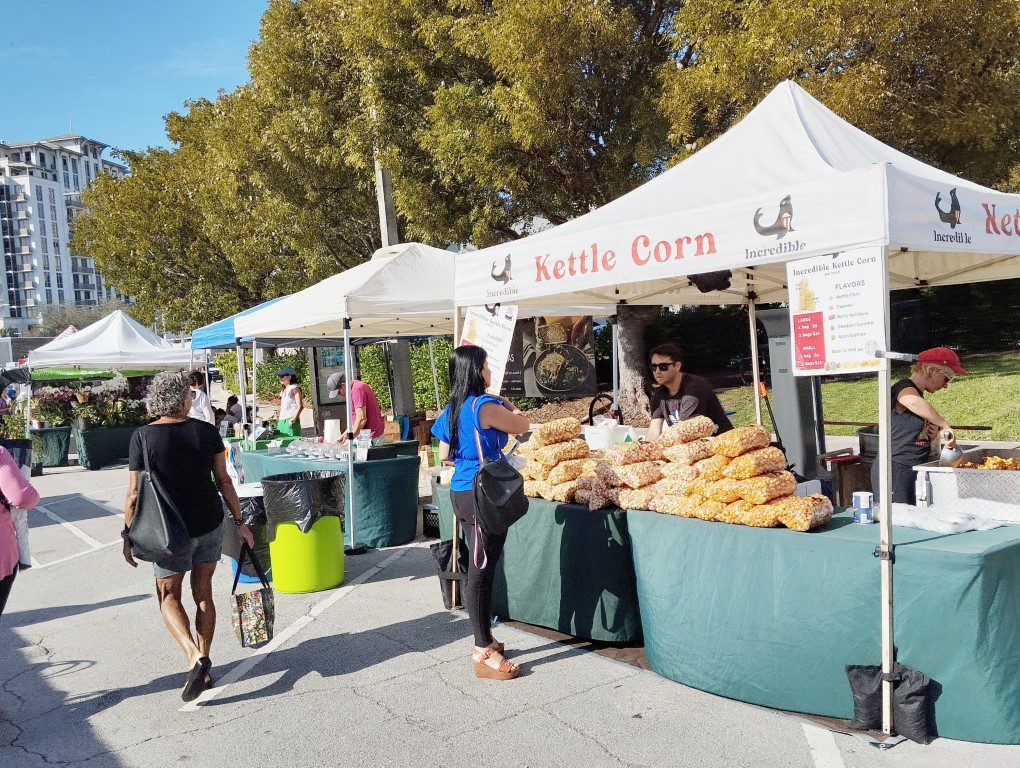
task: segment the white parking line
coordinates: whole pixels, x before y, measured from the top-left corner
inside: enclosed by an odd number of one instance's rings
[[[90,546],[93,549],[98,549],[107,546],[93,538],[81,529],[42,505],[38,505],[34,508],[41,512],[55,522],[68,530],[74,535]]]
[[[54,561],[37,564],[33,563],[33,568],[28,572],[47,568],[92,554],[103,549],[108,549],[123,542],[119,539],[116,541],[101,545],[97,548],[91,548],[59,559]]]
[[[804,724],[802,726],[807,740],[812,758],[816,768],[844,768],[844,762],[840,751],[832,732],[812,725]]]
[[[316,620],[319,616],[360,585],[368,581],[404,554],[410,548],[421,544],[413,544],[397,550],[377,565],[370,568],[326,598],[313,605],[308,611],[283,630],[275,633],[273,640],[254,651],[253,655],[243,660],[216,682],[216,687],[207,690],[198,698],[182,706],[179,711],[184,712],[197,710],[203,704],[221,696],[230,685],[239,681],[258,665],[306,626]]]

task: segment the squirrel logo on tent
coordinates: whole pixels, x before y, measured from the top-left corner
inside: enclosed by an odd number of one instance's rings
[[[506,257],[505,262],[501,271],[499,271],[498,263],[494,263],[492,266],[491,277],[494,281],[505,284],[509,283],[511,279],[511,256],[509,253]]]
[[[763,209],[758,207],[754,217],[754,226],[759,235],[766,236],[776,235],[776,239],[782,239],[789,232],[795,231],[792,226],[793,210],[791,195],[787,195],[780,201],[777,217],[773,223],[766,226],[762,225],[761,220]]]
[[[941,221],[950,225],[951,229],[955,229],[956,226],[961,223],[961,206],[957,194],[957,189],[953,188],[950,192],[950,206],[948,212],[942,209],[940,204],[942,200],[941,193],[937,193],[935,197],[935,207],[939,215]]]

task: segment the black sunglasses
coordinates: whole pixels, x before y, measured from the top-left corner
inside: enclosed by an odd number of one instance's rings
[[[670,367],[677,364],[676,362],[672,362],[668,363],[651,363],[649,368],[653,371],[657,370],[661,372],[668,371]]]

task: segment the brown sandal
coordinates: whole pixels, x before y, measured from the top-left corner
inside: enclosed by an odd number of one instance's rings
[[[506,654],[505,647],[503,643],[496,641],[492,641],[494,642],[485,647],[499,653],[506,658]],[[477,662],[480,659],[475,657],[478,655],[474,651],[472,654],[472,660]]]
[[[503,661],[498,668],[493,668],[485,663],[496,650],[491,647],[485,649],[481,655],[480,660],[474,661],[474,670],[477,678],[504,681],[515,679],[521,671],[519,667],[506,660]]]

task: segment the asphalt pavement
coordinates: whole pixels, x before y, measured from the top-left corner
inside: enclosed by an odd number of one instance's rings
[[[18,575],[0,630],[0,768],[72,765],[93,768],[284,765],[294,768],[329,766],[586,766],[723,766],[995,768],[1020,764],[1020,748],[938,740],[928,747],[905,743],[884,751],[857,737],[835,734],[805,720],[686,688],[646,671],[506,626],[494,630],[523,668],[522,678],[507,684],[476,680],[470,670],[470,632],[465,616],[443,611],[426,542],[347,558],[347,582],[337,590],[307,595],[277,595],[276,640],[258,651],[241,649],[231,631],[226,605],[230,584],[228,567],[219,567],[215,585],[220,610],[213,652],[215,687],[190,706],[180,700],[185,662],[160,621],[150,565],[132,569],[121,558],[119,532],[127,471],[123,467],[93,472],[65,468],[35,479],[44,499],[30,515],[35,568]]]

